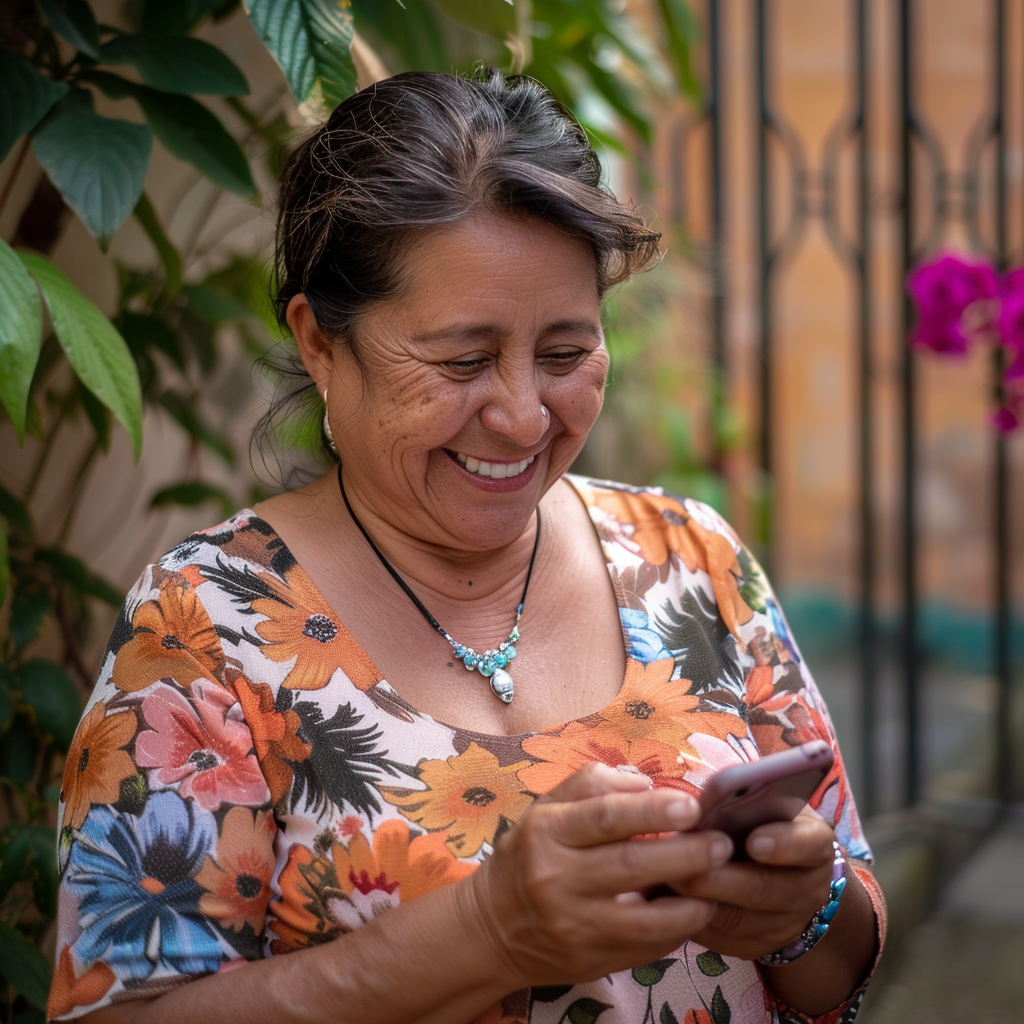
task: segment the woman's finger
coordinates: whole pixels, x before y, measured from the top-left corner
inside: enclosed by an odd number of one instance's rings
[[[745,849],[749,857],[758,863],[812,868],[832,861],[834,832],[825,820],[809,807],[805,807],[792,821],[766,824],[752,831],[745,844]]]
[[[594,795],[534,808],[538,815],[545,818],[552,837],[565,846],[583,848],[621,841],[637,836],[688,830],[697,822],[700,813],[697,801],[687,794],[665,789],[636,791],[607,791]]]
[[[570,802],[611,792],[646,792],[652,788],[651,778],[639,772],[618,769],[599,762],[592,762],[575,772],[547,794],[541,797],[537,802]]]

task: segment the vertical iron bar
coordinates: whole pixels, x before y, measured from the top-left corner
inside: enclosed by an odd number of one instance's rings
[[[712,274],[712,355],[714,371],[711,417],[711,434],[712,462],[715,472],[722,472],[724,467],[724,453],[722,449],[722,426],[727,385],[727,362],[725,321],[726,317],[726,272],[723,168],[722,91],[720,56],[720,20],[719,0],[708,0],[708,32],[709,66],[708,110],[710,138]]]
[[[758,122],[757,128],[758,248],[759,270],[759,381],[760,419],[759,460],[762,478],[760,482],[758,534],[761,559],[770,573],[773,500],[771,335],[772,331],[772,307],[771,280],[772,274],[770,201],[771,185],[768,162],[768,128],[767,89],[766,0],[756,0],[756,79]]]
[[[863,789],[862,793],[864,813],[869,816],[878,810],[876,725],[878,660],[876,650],[874,532],[873,504],[872,340],[870,274],[870,183],[868,93],[867,86],[869,34],[867,0],[857,0],[855,10],[856,32],[856,106],[859,131],[857,153],[858,238],[859,250],[857,265],[858,313],[859,516],[860,522],[859,579],[860,599],[858,633],[858,649],[861,686]]]
[[[916,803],[920,796],[921,782],[919,625],[918,621],[916,499],[915,378],[913,354],[907,342],[913,315],[911,301],[903,287],[899,339],[901,351],[901,388],[902,410],[901,423],[903,508],[902,513],[902,570],[903,624],[902,648],[905,730],[905,799],[908,806]],[[912,139],[914,123],[912,101],[912,0],[899,0],[899,88],[902,217],[901,244],[902,283],[910,269],[914,254],[914,185]]]
[[[1013,796],[1011,624],[1010,615],[1008,477],[1007,445],[1004,435],[997,434],[994,448],[994,541],[995,581],[994,664],[997,680],[996,735],[996,790],[999,800],[1006,806]],[[995,57],[993,68],[995,163],[996,256],[1000,271],[1005,271],[1009,260],[1009,240],[1006,219],[1006,169],[1005,104],[1006,81],[1005,48],[1006,0],[994,0],[993,21]],[[994,358],[994,388],[997,396],[1001,399],[1004,352],[997,346]]]

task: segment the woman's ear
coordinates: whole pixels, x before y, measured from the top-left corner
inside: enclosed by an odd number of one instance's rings
[[[320,329],[311,306],[303,292],[292,297],[286,309],[286,320],[295,340],[301,360],[311,378],[314,382],[319,393],[323,393],[331,373],[334,356],[334,347],[330,339],[326,337]]]

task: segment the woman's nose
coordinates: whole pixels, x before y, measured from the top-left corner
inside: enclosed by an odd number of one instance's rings
[[[482,425],[491,432],[505,436],[521,448],[529,448],[535,445],[544,437],[550,422],[550,413],[543,404],[536,388],[530,387],[510,387],[503,389],[502,393],[494,395],[480,413]]]

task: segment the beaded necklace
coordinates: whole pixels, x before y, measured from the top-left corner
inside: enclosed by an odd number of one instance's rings
[[[403,590],[426,620],[451,646],[455,656],[469,672],[474,669],[488,679],[492,692],[505,703],[510,703],[514,697],[514,681],[507,667],[517,654],[515,645],[520,639],[519,624],[539,544],[541,531],[541,519],[539,506],[536,511],[536,534],[521,598],[516,611],[515,621],[507,640],[499,644],[497,648],[478,654],[470,647],[460,644],[441,626],[379,549],[353,510],[346,493],[339,464],[338,479],[341,496],[352,519],[383,566]]]

